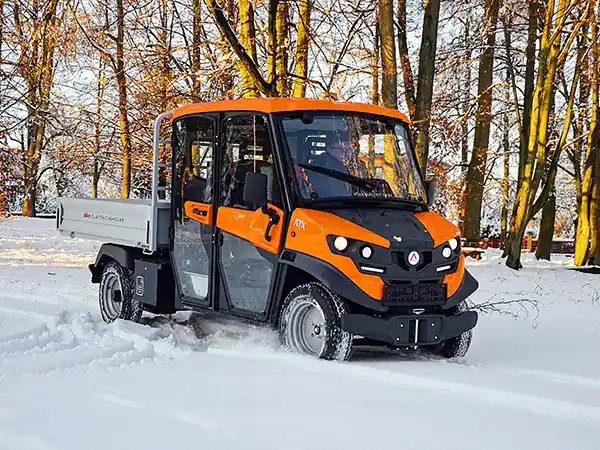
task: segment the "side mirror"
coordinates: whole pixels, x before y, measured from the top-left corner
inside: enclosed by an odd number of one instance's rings
[[[264,207],[267,205],[267,183],[268,179],[266,175],[261,173],[247,172],[243,192],[243,201],[248,204]]]
[[[425,184],[427,200],[427,205],[431,206],[434,202],[437,188],[437,184],[435,180],[425,180]]]

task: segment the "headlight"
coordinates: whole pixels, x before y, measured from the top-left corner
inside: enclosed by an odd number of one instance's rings
[[[371,247],[367,246],[364,246],[361,250],[361,254],[363,258],[368,259],[371,257],[373,252]]]
[[[454,251],[460,246],[460,242],[459,237],[456,237],[448,241],[448,243],[453,252]]]
[[[457,236],[447,241],[442,250],[442,256],[447,259],[451,257],[452,253],[459,254],[460,252],[460,237]]]
[[[346,238],[342,236],[337,236],[334,241],[334,246],[337,250],[341,252],[345,250],[348,246],[348,242]]]

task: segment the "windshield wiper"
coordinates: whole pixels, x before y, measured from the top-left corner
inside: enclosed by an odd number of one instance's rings
[[[299,167],[320,173],[325,174],[342,181],[345,181],[351,184],[362,188],[366,188],[371,190],[375,190],[377,186],[375,182],[351,175],[337,170],[314,165],[306,164],[298,164],[298,168]]]

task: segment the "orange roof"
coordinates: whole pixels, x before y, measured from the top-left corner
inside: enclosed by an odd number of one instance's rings
[[[267,98],[247,99],[242,99],[190,104],[176,109],[173,116],[173,119],[186,115],[193,114],[211,112],[234,111],[255,111],[267,114],[272,113],[308,110],[329,110],[364,113],[393,117],[409,123],[409,119],[404,114],[397,110],[389,108],[380,107],[375,105],[350,102],[336,102],[327,100],[300,98]]]

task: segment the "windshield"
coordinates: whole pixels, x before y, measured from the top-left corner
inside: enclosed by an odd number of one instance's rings
[[[414,156],[408,142],[405,128],[400,122],[390,123],[380,118],[342,113],[316,114],[307,118],[286,118],[282,120],[285,138],[289,147],[300,192],[305,199],[322,200],[356,198],[409,200],[423,202],[425,198],[425,192]]]

